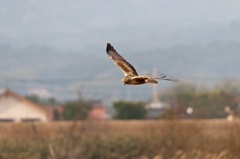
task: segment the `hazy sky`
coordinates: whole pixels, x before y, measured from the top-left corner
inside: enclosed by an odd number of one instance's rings
[[[69,41],[69,47],[76,45],[85,39],[85,45],[92,43],[97,43],[102,40],[106,40],[123,39],[122,34],[127,38],[133,35],[133,38],[140,38],[139,36],[134,37],[134,34],[148,34],[155,29],[159,29],[159,32],[173,32],[181,28],[189,28],[210,25],[222,25],[240,20],[240,1],[236,0],[180,0],[150,0],[125,0],[121,1],[97,0],[88,1],[80,0],[31,0],[0,0],[0,43],[7,43],[26,44],[47,44],[61,47],[64,42]],[[99,40],[92,40],[96,35]],[[65,38],[65,40],[59,41],[57,40]],[[109,31],[111,35],[106,35]]]

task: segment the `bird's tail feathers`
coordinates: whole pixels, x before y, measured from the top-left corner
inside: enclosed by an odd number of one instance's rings
[[[150,78],[145,81],[148,83],[153,83],[157,84],[158,82],[154,79],[156,78]]]

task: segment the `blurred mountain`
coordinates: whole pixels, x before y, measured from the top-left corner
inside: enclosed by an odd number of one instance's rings
[[[138,93],[139,99],[150,96],[151,90],[144,95],[147,86],[122,88],[121,79],[124,74],[110,61],[105,52],[106,43],[110,43],[131,63],[135,66],[139,74],[145,73],[151,74],[153,68],[157,68],[159,72],[178,77],[184,80],[194,80],[198,78],[239,78],[240,40],[240,6],[238,1],[211,0],[193,1],[189,0],[183,1],[174,0],[170,1],[158,0],[148,1],[142,0],[104,1],[79,1],[73,0],[65,1],[61,0],[43,1],[34,0],[18,1],[0,1],[0,87],[13,87],[20,90],[24,90],[34,87],[45,87],[55,93],[78,87],[82,84],[93,92],[101,90],[99,94],[106,93],[106,98],[115,93],[117,97],[120,91],[126,96],[131,97],[126,91]],[[162,82],[159,87],[166,84]],[[67,97],[66,93],[61,96]]]
[[[123,90],[121,79],[123,74],[112,62],[105,53],[105,46],[102,46],[102,48],[94,47],[77,52],[71,51],[60,51],[49,47],[41,46],[30,46],[22,48],[9,45],[0,45],[0,73],[1,71],[0,80],[1,87],[11,86],[9,88],[20,86],[21,90],[25,89],[25,91],[29,88],[39,86],[43,87],[49,90],[59,88],[63,90],[67,88],[71,88],[76,90],[80,88],[81,84],[88,85],[88,91],[92,88],[92,92],[107,91],[111,94],[114,92],[121,92],[119,96],[127,92]],[[240,48],[240,43],[220,42],[216,42],[205,45],[182,45],[166,48],[165,49],[161,48],[147,51],[129,52],[127,47],[122,48],[117,45],[115,47],[137,70],[139,74],[151,74],[153,68],[157,68],[159,73],[163,73],[180,78],[182,80],[195,80],[191,77],[208,78],[217,78],[221,79],[228,78],[238,78],[240,77],[238,69],[240,66],[239,60],[240,56],[239,52]],[[140,87],[138,92],[147,92],[143,90],[148,86]],[[137,95],[141,99],[147,96],[144,94]],[[151,89],[149,89],[147,99],[151,93]],[[160,85],[165,85],[162,81]],[[32,82],[34,84],[27,85]],[[135,92],[135,88],[129,88],[134,89],[133,92]]]
[[[62,79],[66,78],[81,79],[86,79],[90,78],[93,79],[105,75],[121,77],[122,73],[111,61],[105,52],[105,44],[102,48],[94,47],[77,52],[71,51],[60,51],[49,47],[41,46],[30,46],[22,48],[17,47],[13,47],[10,45],[0,45],[0,54],[2,58],[0,60],[0,66],[1,76],[4,77],[34,79]],[[127,47],[122,48],[115,46],[116,50],[130,62],[135,66],[139,73],[151,73],[153,68],[157,68],[159,72],[169,74],[182,76],[187,75],[198,76],[223,77],[239,77],[238,69],[240,65],[239,61],[240,57],[239,51],[240,49],[240,43],[228,42],[216,42],[214,43],[210,43],[206,45],[180,45],[167,48],[160,48],[147,51],[129,52]]]

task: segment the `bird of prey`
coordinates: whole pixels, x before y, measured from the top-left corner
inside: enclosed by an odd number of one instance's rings
[[[159,78],[152,77],[144,75],[140,76],[137,73],[137,72],[134,67],[121,56],[114,48],[111,44],[107,43],[107,46],[106,51],[109,57],[114,63],[117,66],[122,70],[125,76],[122,80],[123,84],[126,85],[137,85],[149,83],[157,84],[158,83],[157,80],[166,80],[176,82],[178,81],[178,79],[168,78],[167,79],[166,75],[165,75]]]

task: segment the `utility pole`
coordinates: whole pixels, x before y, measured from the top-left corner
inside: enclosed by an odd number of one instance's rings
[[[153,89],[153,92],[152,103],[159,103],[158,96],[158,84],[154,84],[152,85]],[[152,77],[157,77],[157,70],[155,67],[153,70]]]

